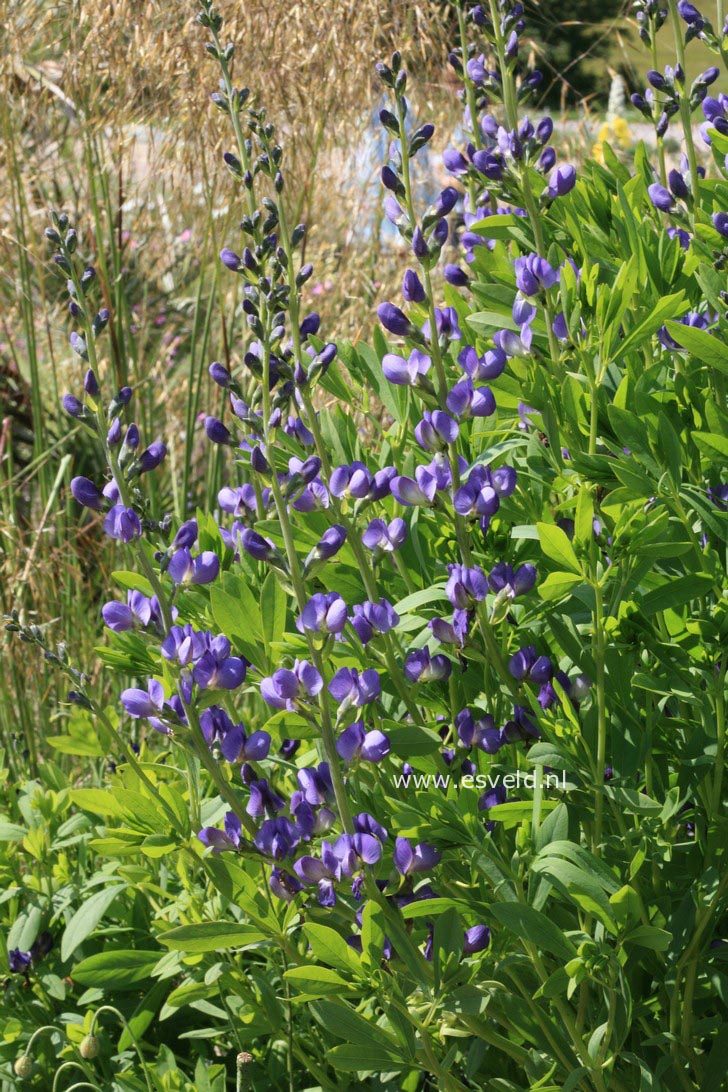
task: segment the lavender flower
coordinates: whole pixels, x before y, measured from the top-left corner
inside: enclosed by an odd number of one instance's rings
[[[323,681],[318,671],[307,661],[296,660],[292,669],[279,668],[272,676],[263,678],[260,685],[261,695],[267,703],[276,709],[295,711],[301,703],[308,704],[323,688]]]
[[[340,634],[344,628],[347,620],[347,606],[342,597],[336,593],[317,593],[308,602],[296,622],[299,632],[309,631],[325,634]]]
[[[336,744],[337,752],[344,761],[351,762],[360,758],[366,761],[379,762],[390,753],[390,742],[387,736],[379,730],[367,731],[361,721],[356,721],[343,731]]]
[[[426,646],[422,648],[410,651],[405,659],[404,670],[404,676],[412,682],[424,682],[444,680],[450,676],[452,669],[452,664],[446,656],[439,654],[432,656]]]
[[[224,821],[224,831],[214,827],[206,827],[199,831],[197,837],[205,846],[212,849],[215,854],[225,851],[236,851],[240,846],[242,839],[242,827],[240,819],[232,812],[227,812]]]
[[[385,552],[393,552],[403,544],[407,536],[407,525],[401,517],[395,517],[388,526],[383,519],[375,519],[371,521],[362,536],[362,544],[372,550],[379,549]]]
[[[377,602],[368,602],[354,605],[350,620],[362,644],[366,645],[374,636],[386,633],[393,628],[398,625],[400,619],[391,604],[385,599],[381,599]]]
[[[175,551],[170,560],[167,571],[175,584],[208,584],[215,580],[220,570],[220,563],[216,554],[211,551],[206,551],[193,558],[188,547],[184,547]]]
[[[397,837],[394,850],[394,863],[397,870],[404,876],[415,872],[428,871],[437,865],[441,857],[440,852],[434,847],[426,843],[419,843],[413,847],[408,839],[403,837]]]
[[[104,521],[104,530],[110,537],[125,543],[129,543],[141,537],[142,531],[141,521],[135,511],[122,504],[116,504],[109,511]]]
[[[368,669],[360,674],[355,668],[342,667],[334,676],[328,686],[329,692],[339,705],[340,713],[351,707],[360,707],[375,701],[379,698],[381,690],[379,675],[375,668]]]

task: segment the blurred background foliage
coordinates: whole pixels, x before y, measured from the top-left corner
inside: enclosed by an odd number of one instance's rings
[[[235,367],[243,355],[234,279],[219,277],[218,251],[236,241],[238,213],[233,185],[221,162],[223,130],[209,100],[211,70],[193,25],[195,6],[156,0],[0,0],[0,611],[19,606],[25,619],[49,627],[53,640],[68,640],[81,667],[99,676],[95,654],[102,592],[120,559],[88,513],[80,515],[66,488],[72,474],[95,474],[94,456],[83,433],[58,411],[59,396],[79,387],[83,368],[67,347],[71,324],[43,235],[49,207],[66,210],[78,228],[83,257],[97,269],[103,302],[113,313],[104,378],[136,387],[137,418],[147,440],[163,436],[171,451],[158,508],[184,514],[204,492],[220,486],[219,459],[205,442],[199,416],[222,405],[221,393],[208,379],[207,366],[215,358]],[[398,281],[407,258],[383,229],[378,168],[383,152],[374,119],[378,101],[373,65],[397,47],[406,56],[416,114],[438,126],[428,169],[440,183],[439,154],[459,125],[447,50],[454,39],[454,10],[447,0],[249,0],[221,4],[228,39],[237,43],[233,72],[280,127],[286,150],[287,199],[298,218],[312,225],[305,246],[316,271],[309,282],[310,308],[320,311],[326,336],[367,337],[377,301]],[[529,48],[546,74],[541,105],[562,110],[562,141],[586,149],[596,139],[614,72],[646,68],[626,0],[563,0],[558,4],[529,0]],[[0,725],[3,743],[13,753],[36,750],[53,727],[65,690],[52,673],[44,674],[14,646],[4,648],[0,676]]]

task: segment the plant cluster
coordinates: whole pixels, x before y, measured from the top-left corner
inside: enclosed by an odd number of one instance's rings
[[[7,626],[71,678],[68,753],[114,756],[104,789],[75,786],[53,767],[6,836],[44,863],[72,834],[84,848],[80,874],[97,892],[69,918],[70,863],[29,884],[17,852],[5,861],[15,918],[9,943],[10,992],[33,997],[32,1013],[57,998],[40,967],[46,959],[72,964],[71,979],[88,988],[85,1019],[70,1022],[73,1064],[117,1089],[187,1087],[150,1031],[157,1016],[188,1010],[196,1087],[226,1087],[207,1044],[238,1052],[237,1087],[406,1088],[694,1089],[719,1087],[725,1071],[727,872],[725,867],[726,515],[726,263],[728,244],[728,99],[710,94],[718,67],[687,83],[684,45],[699,33],[720,53],[721,41],[690,3],[667,0],[679,61],[664,77],[652,71],[644,108],[656,122],[681,114],[687,155],[679,171],[637,149],[634,175],[608,148],[577,170],[556,155],[553,119],[524,113],[541,77],[522,56],[523,6],[510,0],[457,4],[459,43],[450,58],[462,84],[463,134],[442,157],[453,182],[420,209],[413,181],[434,126],[412,117],[401,55],[377,67],[387,101],[379,115],[390,147],[381,174],[387,215],[411,256],[398,300],[380,303],[373,346],[331,340],[302,294],[314,271],[302,252],[307,228],[288,216],[285,143],[258,99],[233,82],[234,49],[210,0],[202,0],[198,19],[221,77],[211,102],[229,121],[232,146],[222,155],[240,198],[240,231],[219,253],[224,274],[239,279],[247,335],[242,368],[209,365],[226,409],[204,419],[211,453],[223,452],[228,483],[187,519],[158,518],[146,486],[168,454],[163,439],[141,435],[132,388],[115,386],[101,355],[110,313],[96,302],[95,277],[67,215],[54,213],[46,233],[68,290],[72,347],[85,376],[62,406],[105,453],[106,481],[75,477],[70,491],[129,552],[130,568],[113,574],[119,593],[103,606],[105,669],[125,679],[117,707],[103,708],[68,655],[14,613]],[[108,994],[124,1029],[116,1050],[98,1038],[91,1008]],[[127,905],[133,934],[105,943],[99,924],[112,905]],[[714,168],[708,178],[694,146],[691,117],[700,109]],[[654,4],[638,4],[649,36],[667,21]],[[34,1079],[28,1044],[15,1072]],[[49,945],[65,918],[60,954]]]

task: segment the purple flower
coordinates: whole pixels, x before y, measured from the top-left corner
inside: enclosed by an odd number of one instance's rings
[[[404,274],[402,286],[402,295],[406,301],[414,303],[422,303],[426,298],[425,291],[415,271],[409,268]]]
[[[397,354],[385,354],[382,360],[382,372],[391,384],[404,386],[414,386],[422,382],[431,365],[431,358],[419,349],[413,349],[407,359]]]
[[[234,252],[228,248],[223,248],[220,253],[220,258],[225,266],[236,273],[242,266],[241,258]]]
[[[550,176],[547,191],[548,196],[553,199],[566,195],[573,189],[576,181],[576,168],[572,165],[568,164],[563,166],[556,167],[552,172]]]
[[[161,613],[156,595],[149,598],[145,596],[140,592],[129,590],[127,594],[127,603],[112,601],[104,605],[101,612],[105,623],[109,629],[115,632],[123,632],[132,629],[136,623],[144,627],[152,622],[161,623]]]
[[[252,818],[260,818],[264,816],[272,818],[285,807],[285,801],[271,789],[267,780],[263,778],[254,780],[250,783],[250,796],[245,810]]]
[[[109,510],[104,521],[104,529],[107,534],[114,539],[128,543],[141,537],[142,531],[141,521],[134,510],[126,507],[122,504],[116,504]]]
[[[346,529],[340,525],[334,525],[325,532],[317,544],[311,551],[306,560],[306,566],[309,567],[316,562],[320,562],[329,560],[336,555],[343,545],[346,539],[347,533]]]
[[[674,199],[670,191],[658,183],[653,183],[648,188],[648,193],[650,200],[654,207],[661,211],[668,212],[674,208]]]
[[[412,682],[424,682],[444,680],[450,676],[452,669],[452,665],[449,659],[442,654],[430,655],[429,649],[425,647],[410,651],[405,659],[404,670],[404,676]]]
[[[402,310],[389,302],[386,302],[379,305],[377,312],[380,321],[386,330],[396,336],[401,336],[406,337],[414,333],[414,328],[407,317]]]
[[[419,843],[413,847],[407,838],[397,836],[394,851],[394,863],[398,872],[404,876],[415,872],[428,871],[437,865],[441,856],[440,852],[434,847],[426,843]]]
[[[75,500],[83,506],[95,510],[102,510],[105,506],[103,495],[94,482],[87,478],[82,476],[72,478],[70,485],[71,492]]]
[[[143,718],[156,717],[163,709],[165,701],[164,690],[162,683],[155,679],[149,679],[146,690],[135,688],[125,689],[121,694],[121,701],[127,713],[134,718]]]
[[[232,812],[227,812],[224,821],[224,831],[214,827],[206,827],[199,831],[197,837],[206,847],[212,848],[215,853],[230,850],[234,851],[239,848],[242,838],[242,829],[241,820]]]
[[[486,417],[495,413],[496,405],[495,399],[489,387],[474,388],[472,379],[468,377],[459,381],[448,393],[446,401],[447,408],[458,417]]]
[[[347,620],[347,605],[341,596],[337,593],[317,593],[308,601],[296,623],[299,632],[309,631],[325,634],[338,634],[342,632]]]
[[[9,951],[8,956],[9,968],[11,973],[22,974],[27,974],[32,961],[31,951],[22,951],[17,947]]]
[[[463,955],[470,955],[475,954],[486,949],[490,943],[490,929],[484,925],[475,925],[464,932]]]
[[[202,711],[199,718],[200,727],[206,741],[210,747],[217,743],[224,758],[230,763],[260,761],[267,757],[270,749],[271,737],[267,732],[261,730],[254,732],[247,736],[242,723],[234,724],[228,714],[222,707],[213,705]]]
[[[333,469],[329,482],[329,487],[332,494],[337,497],[350,496],[356,499],[364,499],[369,493],[374,480],[371,473],[363,463],[357,461],[349,465],[343,465]]]
[[[280,553],[272,542],[250,528],[245,528],[240,535],[240,544],[247,553],[256,560],[269,563],[278,561],[280,558]]]
[[[504,370],[507,362],[506,352],[499,348],[487,351],[482,357],[478,357],[474,347],[466,346],[460,353],[458,357],[458,363],[473,382],[481,382],[485,380],[494,379],[500,376]]]
[[[328,686],[329,691],[340,707],[340,711],[352,707],[360,707],[377,700],[381,692],[381,686],[378,672],[372,668],[366,670],[360,674],[355,668],[342,667],[334,676]]]
[[[470,749],[473,745],[488,754],[496,754],[505,742],[499,729],[495,727],[494,717],[486,713],[476,721],[470,710],[466,708],[455,717],[455,727],[459,738],[464,747]]]
[[[138,474],[150,472],[157,468],[166,457],[167,453],[166,445],[161,441],[154,441],[141,454],[136,465],[136,469]]]
[[[484,600],[488,592],[488,581],[480,568],[476,567],[469,568],[460,564],[449,564],[448,568],[449,578],[446,585],[445,592],[453,607],[461,609],[470,609],[474,603]]]
[[[415,471],[415,479],[400,475],[392,479],[390,487],[392,494],[399,503],[406,506],[430,505],[434,500],[437,489],[437,481],[426,466],[418,466]]]
[[[512,566],[504,562],[497,562],[490,573],[488,579],[492,591],[498,593],[506,589],[511,589],[514,597],[520,595],[525,594],[532,589],[536,582],[538,574],[536,567],[528,563],[523,564],[514,572]]]
[[[372,762],[379,762],[390,753],[390,743],[388,737],[379,730],[374,730],[367,732],[361,721],[356,721],[344,730],[337,741],[336,746],[337,752],[344,761],[349,762],[359,758]]]
[[[211,551],[206,551],[193,558],[188,547],[184,547],[175,551],[169,562],[168,573],[175,584],[208,584],[215,580],[219,573],[220,563],[216,554]]]
[[[423,414],[423,418],[415,428],[415,437],[420,446],[431,452],[442,450],[450,443],[454,443],[458,435],[458,425],[448,414],[440,410],[436,410],[432,412],[426,410]]]
[[[274,708],[295,711],[299,703],[307,703],[320,692],[323,686],[323,681],[318,671],[307,661],[296,660],[292,669],[279,668],[271,677],[262,678],[260,686],[261,694],[265,701]]]
[[[293,824],[283,816],[278,818],[265,820],[254,838],[255,845],[263,854],[276,860],[280,860],[290,856],[300,840],[299,834]]]
[[[713,214],[712,219],[714,227],[723,237],[728,238],[728,212],[718,212]]]
[[[380,549],[386,552],[393,552],[403,544],[407,536],[407,525],[401,517],[395,517],[388,526],[383,519],[372,519],[362,536],[362,544],[371,550]]]
[[[350,620],[361,642],[365,645],[376,635],[385,633],[398,625],[400,619],[390,603],[386,599],[381,599],[377,602],[368,602],[354,605]]]
[[[536,254],[526,256],[515,259],[514,264],[517,288],[527,297],[536,296],[539,292],[550,289],[558,282],[558,274],[547,260]]]
[[[439,308],[435,307],[436,333],[439,340],[460,340],[462,335],[458,322],[458,318],[456,310],[451,307]],[[422,332],[425,337],[430,339],[432,335],[430,320],[428,318],[423,325]]]
[[[295,896],[303,890],[303,886],[295,876],[286,871],[274,866],[271,871],[269,885],[272,892],[277,897],[287,902],[291,902]]]

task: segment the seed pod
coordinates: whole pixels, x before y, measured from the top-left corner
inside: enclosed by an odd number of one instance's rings
[[[99,1042],[97,1037],[93,1035],[86,1035],[79,1046],[79,1052],[84,1060],[92,1060],[99,1054]]]
[[[27,1054],[23,1054],[15,1061],[14,1068],[15,1075],[21,1079],[28,1078],[32,1072],[34,1063],[32,1058]]]

